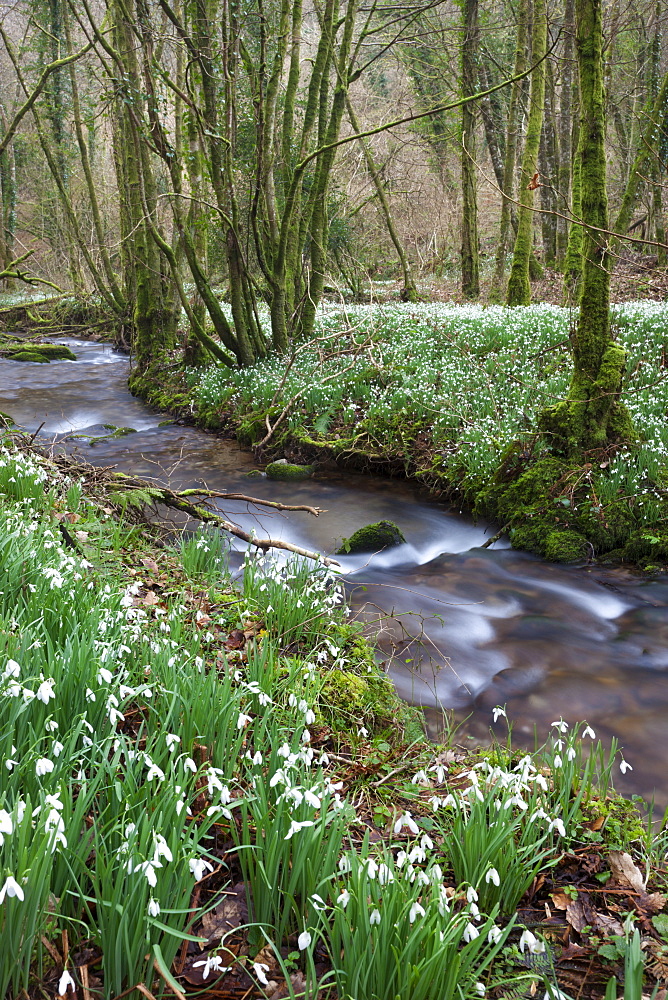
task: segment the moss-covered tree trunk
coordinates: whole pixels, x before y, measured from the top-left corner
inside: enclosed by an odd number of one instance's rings
[[[559,105],[559,119],[558,126],[559,138],[558,161],[556,181],[559,213],[556,222],[556,260],[557,266],[564,269],[568,244],[569,229],[567,214],[571,193],[572,155],[573,62],[574,46],[574,0],[566,0],[563,28],[563,40],[561,52],[561,87]]]
[[[582,460],[583,453],[632,437],[632,427],[629,415],[620,400],[626,353],[611,337],[609,310],[610,298],[609,250],[607,240],[608,218],[605,147],[605,111],[603,77],[601,0],[576,0],[576,38],[580,85],[581,120],[578,153],[580,161],[581,215],[583,226],[582,276],[578,322],[571,336],[573,370],[568,398],[545,410],[541,417],[541,428],[550,437],[554,451]]]
[[[502,186],[503,196],[500,224],[499,239],[496,252],[495,269],[490,297],[497,302],[501,299],[505,277],[506,259],[512,215],[514,208],[512,200],[517,155],[520,114],[520,104],[522,81],[517,79],[512,85],[507,124],[503,182]],[[519,0],[517,12],[517,29],[513,75],[517,77],[526,70],[526,51],[528,35],[528,0]]]
[[[547,41],[547,14],[544,0],[534,0],[533,10],[532,47],[531,59],[535,66],[531,75],[529,113],[520,180],[520,205],[518,215],[518,225],[507,292],[507,305],[530,305],[531,299],[530,274],[530,261],[532,250],[534,179],[538,171],[538,156],[542,129],[545,86],[545,58]]]
[[[461,140],[462,218],[461,233],[461,252],[462,294],[465,299],[476,299],[480,292],[477,214],[477,187],[475,153],[475,108],[473,102],[462,105]],[[462,97],[467,97],[477,92],[476,56],[478,44],[478,0],[463,0],[462,10],[463,26],[463,36],[461,48],[461,85]]]

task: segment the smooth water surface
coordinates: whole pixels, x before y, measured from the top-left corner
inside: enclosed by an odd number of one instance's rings
[[[0,360],[0,408],[32,432],[41,424],[40,440],[59,438],[93,464],[115,467],[184,488],[205,484],[210,488],[325,509],[318,519],[304,513],[268,513],[241,501],[219,505],[244,528],[330,554],[359,526],[385,517],[397,522],[408,543],[378,555],[340,557],[352,604],[358,614],[377,630],[390,673],[402,697],[425,706],[429,730],[436,732],[442,720],[441,708],[452,709],[463,724],[461,736],[483,740],[488,736],[493,706],[506,704],[518,738],[532,747],[535,730],[542,741],[553,720],[588,721],[602,738],[619,737],[634,771],[615,778],[620,790],[653,796],[662,809],[668,804],[668,582],[641,580],[623,569],[575,569],[548,564],[499,543],[488,549],[479,548],[492,531],[405,482],[324,470],[303,483],[280,483],[255,474],[254,458],[234,444],[178,424],[158,426],[165,418],[128,394],[127,386],[128,358],[107,346],[63,338],[76,352],[78,361],[40,365]],[[90,437],[108,433],[103,424],[132,428],[137,432],[90,445]]]

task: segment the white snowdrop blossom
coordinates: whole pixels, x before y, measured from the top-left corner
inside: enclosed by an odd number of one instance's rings
[[[308,930],[303,930],[300,934],[298,938],[298,947],[301,952],[311,945],[312,937]]]
[[[35,772],[38,777],[41,777],[54,771],[54,762],[47,758],[40,758],[36,761]]]
[[[76,993],[76,983],[68,970],[65,968],[60,977],[57,989],[58,996],[64,996],[67,992],[69,990]]]
[[[376,908],[374,908],[369,917],[369,922],[371,926],[380,924],[381,920],[381,916],[380,911]]]
[[[47,705],[52,698],[54,701],[56,696],[54,690],[55,680],[51,678],[41,681],[36,693],[36,699]]]
[[[467,923],[464,929],[462,936],[465,942],[468,943],[478,937],[480,933],[479,929],[475,927],[475,925],[471,923]]]
[[[492,711],[493,718],[493,722],[496,723],[499,717],[507,718],[506,712],[504,708],[500,706],[495,706]]]
[[[152,918],[158,917],[161,911],[159,902],[152,897],[151,897],[149,901],[147,909],[149,916],[154,917]]]
[[[559,732],[564,733],[568,731],[568,724],[562,719],[552,722],[551,726],[557,729]]]
[[[625,774],[628,771],[632,771],[633,767],[624,759],[622,759],[619,766],[621,774]]]
[[[419,828],[413,819],[410,811],[406,811],[403,816],[399,817],[394,826],[394,833],[399,834],[403,827],[407,827],[412,834],[417,835],[419,832]]]
[[[293,820],[287,833],[283,840],[290,840],[294,834],[299,832],[303,829],[314,826],[314,822],[309,820],[303,821],[297,821]]]
[[[585,728],[582,733],[582,738],[586,737],[590,737],[592,740],[596,738],[594,730],[588,725]]]
[[[212,971],[222,974],[228,972],[228,967],[224,966],[222,957],[218,955],[210,955],[204,960],[198,961],[193,963],[192,968],[202,968],[202,979],[206,980]]]
[[[181,741],[181,737],[175,734],[171,733],[165,733],[165,741],[168,749],[170,753],[179,745]]]
[[[204,859],[190,859],[189,864],[189,868],[194,877],[196,882],[198,882],[203,878],[206,871],[213,872],[213,865]]]
[[[496,887],[500,886],[500,880],[499,875],[497,871],[493,866],[486,872],[485,879],[486,883],[493,883]]]
[[[253,962],[253,969],[256,976],[261,985],[268,986],[269,984],[266,974],[269,970],[269,966],[263,963]]]
[[[529,929],[525,929],[520,937],[519,946],[521,952],[524,953],[525,949],[531,954],[542,954],[546,950],[544,942],[540,941]]]
[[[4,842],[4,835],[11,835],[13,832],[13,821],[11,816],[5,809],[0,809],[0,847]]]
[[[417,900],[412,905],[410,909],[409,916],[409,923],[413,924],[418,915],[424,917],[425,915],[425,910]]]
[[[243,728],[247,726],[252,720],[252,716],[243,713],[239,713],[237,721],[237,729],[241,730]]]
[[[493,925],[490,929],[487,936],[489,944],[497,944],[501,939],[503,935],[502,929],[495,925]]]
[[[4,902],[5,896],[16,898],[20,901],[24,901],[24,892],[22,888],[10,873],[0,889],[0,905]]]
[[[349,891],[344,889],[339,895],[336,900],[337,904],[338,904],[344,909],[346,908],[350,900],[350,895]]]

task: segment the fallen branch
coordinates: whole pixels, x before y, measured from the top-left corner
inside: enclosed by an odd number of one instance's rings
[[[254,547],[266,551],[270,549],[281,549],[321,563],[326,566],[340,565],[338,561],[280,539],[256,537],[254,533],[245,531],[206,504],[215,498],[234,499],[279,510],[302,510],[318,517],[322,509],[303,505],[291,506],[239,494],[228,494],[203,488],[174,491],[143,479],[77,462],[67,457],[58,457],[54,461],[70,473],[92,477],[98,485],[106,489],[110,501],[122,506],[124,502],[129,505],[142,506],[160,504],[183,513],[203,523],[209,523]],[[202,503],[194,502],[196,498],[202,498]]]

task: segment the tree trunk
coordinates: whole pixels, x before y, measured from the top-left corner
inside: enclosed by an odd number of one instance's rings
[[[566,217],[570,201],[572,162],[572,141],[573,66],[574,22],[574,0],[566,0],[563,29],[563,46],[561,56],[561,81],[558,130],[559,138],[559,154],[556,180],[558,216],[556,222],[556,262],[558,267],[564,269],[568,244],[569,225]]]
[[[545,110],[539,153],[539,169],[542,180],[540,189],[541,201],[541,231],[544,262],[552,267],[556,260],[556,195],[555,184],[558,156],[555,123],[555,103],[554,82],[552,64],[548,61],[546,72],[547,80]]]
[[[472,102],[462,106],[461,135],[461,174],[463,199],[462,208],[461,243],[462,294],[465,299],[476,299],[480,292],[477,214],[477,192],[475,134],[475,108]],[[478,0],[463,0],[463,38],[461,48],[461,87],[462,97],[467,97],[477,92],[476,54],[479,40],[478,23]]]
[[[606,231],[608,227],[605,145],[605,111],[603,77],[601,0],[576,0],[577,48],[580,84],[581,126],[579,149],[581,176],[581,210],[583,226],[583,268],[578,323],[571,335],[573,369],[568,398],[543,411],[540,428],[549,436],[554,450],[581,461],[583,454],[632,437],[633,429],[627,410],[619,400],[626,359],[624,349],[611,339],[609,308],[610,289],[609,256]]]
[[[537,162],[542,128],[545,87],[545,57],[547,41],[547,20],[545,0],[534,0],[531,59],[535,66],[531,76],[529,112],[524,152],[520,177],[520,206],[518,214],[518,226],[507,293],[507,305],[528,305],[531,301],[531,292],[529,271],[532,248],[533,214],[533,184],[538,172]]]
[[[512,201],[519,134],[520,104],[522,81],[518,80],[512,85],[508,117],[505,147],[504,173],[502,186],[503,196],[501,211],[499,239],[496,253],[494,277],[492,281],[491,298],[498,300],[501,296],[505,274],[505,261],[512,215],[514,208]],[[513,75],[518,77],[526,68],[526,51],[528,32],[528,0],[519,0],[517,15],[517,32]]]

